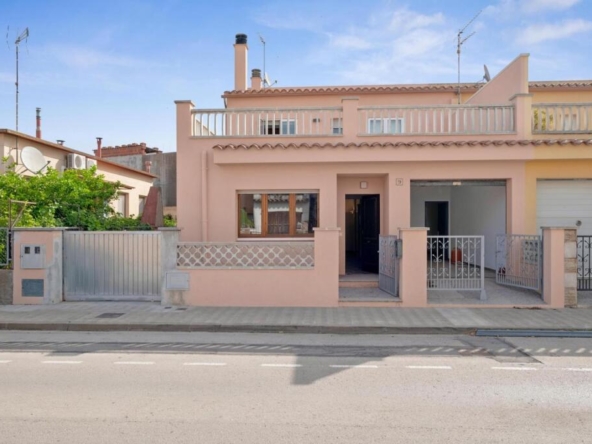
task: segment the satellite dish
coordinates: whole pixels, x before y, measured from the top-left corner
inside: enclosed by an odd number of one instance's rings
[[[484,77],[483,77],[486,82],[489,82],[491,79],[491,77],[488,69],[486,65],[484,65]]]
[[[21,154],[21,160],[24,167],[32,173],[36,174],[42,171],[50,162],[46,160],[43,154],[39,150],[31,146],[27,146],[22,149]]]
[[[267,73],[265,73],[264,76],[264,81],[267,86],[271,85],[271,82]]]

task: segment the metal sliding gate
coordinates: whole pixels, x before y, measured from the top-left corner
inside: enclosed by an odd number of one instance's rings
[[[144,301],[153,301],[160,300],[162,276],[161,255],[161,237],[159,232],[87,232],[65,231],[64,236],[64,300],[69,301],[111,300]]]
[[[504,285],[533,290],[538,292],[542,292],[542,274],[543,256],[542,251],[543,245],[541,236],[533,235],[498,235],[496,239],[496,283]]]
[[[384,291],[398,298],[399,262],[397,255],[397,236],[391,235],[379,236],[379,288]]]
[[[581,291],[592,291],[592,262],[591,258],[592,248],[592,236],[587,235],[585,236],[577,236],[577,289]]]
[[[481,300],[486,300],[484,264],[484,236],[427,236],[427,243],[428,262],[427,269],[427,284],[428,290],[434,290],[457,291],[461,290],[470,291],[479,291]]]

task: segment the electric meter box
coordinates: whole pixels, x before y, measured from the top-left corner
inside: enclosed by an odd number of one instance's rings
[[[20,257],[21,261],[21,269],[45,269],[45,245],[23,244],[21,247]]]

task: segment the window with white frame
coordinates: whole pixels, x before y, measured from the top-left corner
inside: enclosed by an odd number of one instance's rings
[[[367,130],[368,134],[402,134],[404,131],[404,118],[369,118]]]
[[[260,135],[296,135],[296,119],[260,119]]]
[[[340,135],[343,134],[343,119],[341,118],[333,118],[332,121],[332,134],[336,135]]]

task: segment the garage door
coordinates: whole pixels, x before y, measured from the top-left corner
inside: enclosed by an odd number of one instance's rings
[[[592,235],[592,180],[541,180],[537,182],[537,225],[540,229],[541,226],[578,226],[578,235]]]

